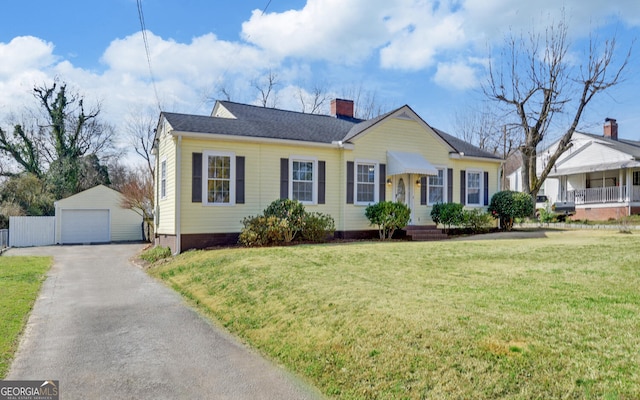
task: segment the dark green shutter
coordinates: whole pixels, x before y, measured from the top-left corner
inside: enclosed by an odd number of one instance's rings
[[[447,173],[447,202],[449,203],[453,203],[453,170],[452,168],[448,168]]]
[[[347,173],[346,180],[346,204],[354,204],[354,162],[348,160],[347,164],[346,175]]]
[[[326,200],[326,161],[318,161],[318,204],[325,204]]]
[[[245,204],[245,156],[236,156],[236,188],[235,186],[236,194],[236,198],[235,200],[236,204]]]
[[[280,199],[288,199],[289,184],[288,186],[289,166],[289,162],[288,158],[281,158],[280,163]]]
[[[461,169],[460,174],[460,201],[462,205],[466,204],[466,171]]]
[[[385,201],[386,197],[386,164],[379,164],[379,175],[380,173],[379,182],[379,202],[381,202]]]
[[[489,173],[485,171],[484,174],[484,204],[485,206],[489,204]]]
[[[192,153],[192,202],[197,203],[202,202],[202,174],[203,170],[202,157],[202,153]]]
[[[427,205],[427,177],[425,176],[421,176],[420,179],[420,185],[421,183],[420,190],[420,204],[423,205]]]

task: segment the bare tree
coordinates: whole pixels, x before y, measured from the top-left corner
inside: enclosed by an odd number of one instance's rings
[[[504,124],[505,117],[499,113],[498,109],[492,108],[489,104],[483,103],[480,109],[472,108],[467,108],[454,114],[454,134],[465,141],[474,145],[481,149],[504,158],[515,148],[519,146],[520,142],[518,127],[511,124]]]
[[[559,23],[553,23],[546,28],[544,34],[529,33],[528,37],[511,35],[507,38],[498,63],[493,59],[490,64],[488,81],[483,87],[485,96],[510,110],[521,132],[522,143],[519,148],[523,157],[522,179],[524,191],[531,194],[534,198],[558,159],[571,145],[572,136],[577,128],[586,107],[596,94],[602,92],[621,82],[621,75],[630,58],[631,47],[621,62],[615,64],[616,46],[615,36],[600,44],[591,36],[584,64],[575,67],[569,57],[570,44],[568,38],[568,28],[563,17]],[[547,135],[554,118],[563,114],[568,115],[570,121],[568,126],[562,129],[563,133],[556,150],[543,168],[541,175],[537,177],[536,168],[537,147]]]
[[[301,112],[306,113],[314,114],[318,114],[323,112],[323,108],[329,100],[329,96],[323,86],[316,84],[312,89],[310,93],[305,91],[301,88],[298,88],[297,98],[300,102],[301,106]]]
[[[144,166],[139,168],[128,171],[124,180],[119,186],[119,190],[122,195],[122,199],[120,206],[127,209],[131,209],[143,217],[146,229],[144,233],[147,240],[151,239],[150,226],[153,220],[154,198],[154,189],[153,176],[146,173]]]
[[[152,110],[141,111],[129,115],[125,122],[125,130],[129,138],[129,142],[136,153],[145,161],[149,175],[152,177],[154,176],[154,159],[152,153],[155,135],[155,131],[157,123],[157,117]]]
[[[274,71],[270,69],[266,75],[259,79],[257,79],[252,82],[252,86],[258,91],[260,106],[265,107],[275,108],[277,105],[277,94],[275,91],[275,89],[280,83],[278,79],[278,75]]]
[[[342,98],[352,99],[354,102],[354,117],[365,120],[377,117],[387,111],[387,106],[379,101],[377,93],[378,92],[365,89],[361,83],[359,86],[349,88],[343,91]]]
[[[232,95],[230,91],[227,87],[221,87],[219,90],[219,92],[226,101],[231,101],[232,99]]]

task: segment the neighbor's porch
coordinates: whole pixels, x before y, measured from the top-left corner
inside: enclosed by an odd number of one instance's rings
[[[640,186],[636,185],[632,185],[631,188],[624,186],[610,186],[606,187],[582,189],[568,190],[566,194],[566,201],[574,202],[576,205],[587,204],[625,203],[640,202]]]
[[[596,204],[627,203],[640,202],[640,170],[620,169],[604,171],[589,172],[560,176],[560,187],[559,200],[573,202],[577,205]]]

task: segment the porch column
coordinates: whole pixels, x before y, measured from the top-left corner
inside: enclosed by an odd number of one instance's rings
[[[624,175],[624,170],[620,169],[619,172],[618,183],[619,181],[618,187],[619,185],[619,202],[622,202],[626,200],[624,196],[623,184],[624,180],[623,181]]]
[[[627,191],[625,200],[629,202],[630,203],[633,199],[632,200],[633,192],[633,173],[631,169],[627,169],[626,172],[626,191]]]

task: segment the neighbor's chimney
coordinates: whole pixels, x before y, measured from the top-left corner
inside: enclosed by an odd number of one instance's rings
[[[610,138],[614,140],[618,140],[618,125],[616,121],[616,119],[611,118],[607,118],[605,119],[604,128],[604,137]]]
[[[354,118],[354,104],[353,100],[337,99],[332,99],[331,102],[331,114],[337,117],[341,117]]]

